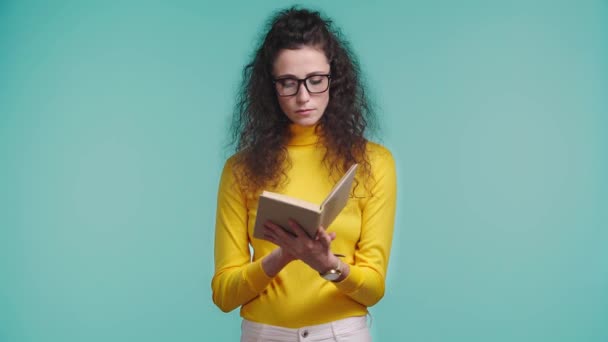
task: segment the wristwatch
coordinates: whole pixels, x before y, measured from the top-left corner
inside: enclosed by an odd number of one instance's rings
[[[338,279],[342,274],[342,263],[340,259],[338,259],[338,262],[335,268],[333,268],[324,273],[318,273],[322,276],[321,277],[329,281],[334,281]]]

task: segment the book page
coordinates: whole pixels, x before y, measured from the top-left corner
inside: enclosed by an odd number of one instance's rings
[[[282,194],[268,191],[263,191],[262,196],[269,198],[275,199],[275,200],[296,205],[297,206],[305,208],[314,211],[320,211],[320,205],[316,204],[297,198]]]
[[[347,203],[358,164],[353,164],[341,179],[336,184],[321,206],[322,213],[321,224],[326,230]]]

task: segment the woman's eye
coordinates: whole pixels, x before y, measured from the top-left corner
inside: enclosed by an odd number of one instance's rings
[[[285,79],[283,80],[282,81],[282,86],[286,88],[296,87],[295,86],[297,85],[297,81],[289,79]]]
[[[308,79],[308,83],[312,85],[317,85],[323,82],[324,80],[324,76],[313,76],[309,78]]]

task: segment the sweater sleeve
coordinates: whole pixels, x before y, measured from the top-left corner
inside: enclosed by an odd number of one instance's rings
[[[247,228],[248,219],[246,201],[235,181],[232,169],[232,162],[230,158],[223,169],[218,192],[217,205],[214,248],[215,266],[215,273],[212,281],[213,301],[223,312],[228,312],[248,302],[257,296],[271,281],[262,268],[261,260],[251,261]]]
[[[354,264],[350,265],[350,273],[346,278],[335,284],[343,292],[356,301],[368,307],[374,305],[383,297],[385,289],[385,281],[393,235],[394,219],[396,207],[396,173],[394,159],[388,150],[381,148],[378,154],[371,160],[373,176],[370,197],[363,203],[362,216],[361,236],[357,244],[354,256]]]

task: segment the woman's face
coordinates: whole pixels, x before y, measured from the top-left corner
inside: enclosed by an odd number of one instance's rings
[[[278,102],[285,115],[294,123],[303,126],[310,126],[316,124],[323,115],[328,104],[329,98],[329,77],[314,75],[328,75],[330,71],[330,66],[323,51],[310,46],[304,46],[296,50],[286,49],[280,50],[273,65],[273,76],[275,80],[281,80],[276,82]],[[280,93],[290,94],[297,91],[296,95],[284,96],[279,96]],[[306,82],[298,82],[297,79],[302,80],[308,78]],[[319,93],[310,93],[306,86],[313,92]]]

